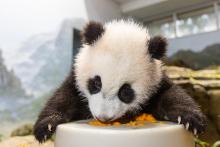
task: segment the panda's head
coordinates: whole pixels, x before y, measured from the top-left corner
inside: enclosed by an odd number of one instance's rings
[[[89,108],[94,118],[104,122],[118,119],[128,112],[136,112],[140,110],[140,105],[146,102],[154,91],[156,90],[162,78],[162,63],[160,59],[165,55],[166,41],[163,37],[155,37],[150,39],[147,29],[131,20],[117,20],[105,24],[105,25],[95,22],[90,22],[84,29],[82,33],[83,45],[75,60],[75,71],[77,87],[84,95],[88,101]]]

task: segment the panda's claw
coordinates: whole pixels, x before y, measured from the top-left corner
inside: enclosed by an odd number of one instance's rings
[[[165,120],[169,120],[169,119],[167,115],[165,115],[164,118]]]
[[[44,135],[44,141],[48,140],[47,139],[47,135]]]
[[[52,132],[50,131],[52,131],[52,126],[49,122],[48,127],[48,131]]]
[[[183,125],[184,128],[189,131],[196,135],[200,134],[205,131],[205,130],[207,126],[207,119],[205,115],[204,115],[199,111],[191,110],[193,111],[186,111],[182,112],[176,111],[172,111],[172,113],[165,112],[169,115],[170,121],[172,121],[179,124]]]
[[[181,122],[181,116],[178,116],[178,124],[182,123]]]
[[[193,132],[196,137],[197,134],[197,130],[198,129],[194,128]]]
[[[189,130],[189,122],[187,122],[185,126],[186,130]]]

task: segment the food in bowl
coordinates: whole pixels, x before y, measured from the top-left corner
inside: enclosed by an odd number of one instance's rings
[[[145,114],[141,114],[141,115],[136,117],[135,120],[130,121],[127,123],[122,123],[118,121],[111,122],[105,123],[101,122],[97,120],[93,120],[87,123],[90,125],[95,126],[102,126],[100,127],[109,126],[117,126],[115,127],[123,125],[128,126],[144,126],[146,122],[156,123],[158,121],[150,114],[143,113]]]

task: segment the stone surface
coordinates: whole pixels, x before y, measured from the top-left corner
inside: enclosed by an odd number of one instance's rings
[[[43,144],[39,144],[35,139],[33,135],[32,137],[31,135],[29,136],[24,136],[20,137],[22,136],[13,137],[6,139],[1,142],[0,143],[0,147],[54,147],[54,143],[51,141],[47,141],[47,142]]]
[[[217,126],[219,133],[220,131],[220,90],[210,90],[208,93],[210,97],[210,103],[209,101],[210,109],[210,115],[213,120],[214,120],[216,126]]]

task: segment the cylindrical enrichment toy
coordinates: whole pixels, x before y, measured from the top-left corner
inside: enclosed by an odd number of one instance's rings
[[[124,125],[116,126],[93,126],[88,124],[89,120],[83,120],[85,121],[71,122],[73,123],[62,124],[57,127],[56,134],[55,147],[195,147],[195,145],[192,134],[185,130],[183,126],[176,124],[168,122],[159,122],[155,123],[149,122],[142,126],[128,126]]]

